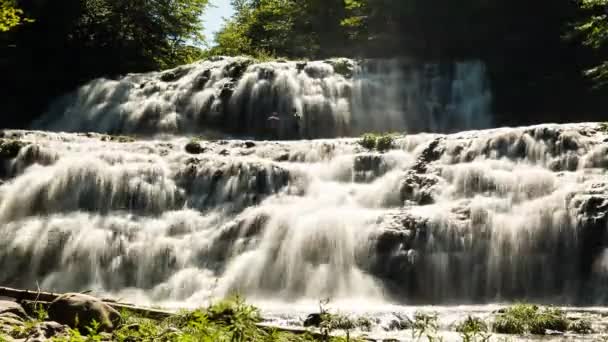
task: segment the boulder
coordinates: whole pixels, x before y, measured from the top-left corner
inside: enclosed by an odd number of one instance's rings
[[[186,152],[192,154],[200,154],[205,152],[206,150],[201,144],[195,141],[192,141],[187,144],[186,143],[185,150]]]
[[[303,323],[304,327],[318,327],[321,325],[322,321],[322,317],[320,313],[312,313],[314,314],[309,314]]]
[[[0,300],[0,317],[17,317],[21,319],[27,319],[29,318],[24,309],[21,305],[15,302],[11,301]]]
[[[50,304],[48,312],[49,319],[86,332],[85,328],[91,326],[93,321],[98,322],[100,331],[111,331],[121,322],[121,316],[117,311],[97,298],[83,294],[73,293],[69,293],[60,296]]]

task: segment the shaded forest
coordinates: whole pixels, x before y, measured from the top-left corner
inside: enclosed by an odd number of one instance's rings
[[[602,104],[607,92],[602,86],[607,37],[606,0],[508,0],[470,0],[457,2],[442,0],[232,0],[237,12],[214,38],[216,44],[207,48],[200,18],[208,4],[206,0],[69,0],[57,2],[46,0],[0,0],[0,47],[0,70],[6,78],[6,87],[0,100],[4,109],[3,126],[24,126],[45,109],[51,99],[95,77],[114,77],[127,73],[164,69],[215,55],[248,55],[260,58],[319,59],[338,56],[361,58],[409,57],[424,61],[447,61],[477,59],[486,62],[494,95],[494,111],[498,125],[516,125],[545,122],[604,120]],[[585,70],[591,70],[593,75],[585,75]]]

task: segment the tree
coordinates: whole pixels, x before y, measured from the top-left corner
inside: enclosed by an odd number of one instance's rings
[[[23,9],[17,8],[13,0],[0,0],[0,32],[6,32],[19,25],[28,22],[32,22],[32,20],[24,17]]]
[[[582,37],[583,44],[599,51],[605,51],[608,46],[608,0],[582,0],[580,3],[580,8],[587,13],[587,19],[575,26],[575,34]],[[604,86],[608,84],[608,61],[604,61],[599,64],[587,70],[586,74],[591,77],[597,82],[597,86]]]
[[[34,23],[1,34],[0,45],[12,47],[4,50],[0,63],[0,71],[7,83],[0,101],[0,105],[11,119],[4,121],[4,126],[21,126],[31,118],[44,112],[50,99],[55,98],[94,78],[103,77],[115,77],[127,73],[142,72],[170,68],[202,58],[201,46],[204,41],[201,17],[209,0],[17,0],[13,3],[0,0],[2,10],[11,9],[10,13],[25,14],[37,19]],[[10,15],[10,25],[14,27],[15,19]],[[36,97],[31,96],[33,84],[35,87]],[[3,27],[9,26],[3,21]]]
[[[323,57],[343,51],[347,43],[340,23],[344,15],[344,4],[342,0],[237,0],[232,2],[236,12],[216,35],[217,46],[210,50],[212,54],[236,55],[241,54],[256,56],[260,55],[264,56],[271,55],[292,58],[316,58]]]

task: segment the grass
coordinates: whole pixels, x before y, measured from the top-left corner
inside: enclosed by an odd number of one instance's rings
[[[380,152],[385,152],[393,148],[394,148],[395,136],[394,134],[387,134],[389,133],[382,134],[370,133],[366,133],[359,139],[358,144],[364,148],[368,150],[376,150]]]
[[[564,312],[560,308],[550,307],[541,308],[535,305],[527,304],[517,304],[508,308],[501,314],[496,317],[493,326],[493,330],[498,333],[507,334],[522,334],[529,333],[537,335],[544,335],[548,330],[564,332],[570,329],[570,323]]]

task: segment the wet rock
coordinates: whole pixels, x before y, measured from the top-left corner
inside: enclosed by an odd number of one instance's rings
[[[51,321],[44,321],[36,324],[34,328],[31,329],[28,335],[27,340],[28,342],[33,341],[31,342],[37,341],[44,342],[50,339],[57,338],[68,335],[69,326],[61,324],[57,322]],[[109,339],[101,339],[105,341],[109,341]]]
[[[308,315],[303,324],[304,327],[318,327],[321,325],[322,321],[322,317],[320,313],[314,313]]]
[[[0,139],[0,159],[6,160],[16,158],[19,153],[21,149],[27,145],[25,142],[18,140]]]
[[[289,153],[284,153],[280,154],[274,158],[273,159],[274,161],[279,162],[284,162],[289,161],[290,156]]]
[[[354,178],[355,182],[363,182],[370,181],[385,174],[389,169],[383,157],[383,156],[375,154],[369,154],[367,155],[361,155],[356,157],[354,161],[353,169],[354,173]]]
[[[161,73],[160,79],[164,82],[173,82],[178,80],[187,74],[190,70],[190,68],[184,67],[178,67],[178,68],[166,71],[162,74]]]
[[[17,317],[21,319],[29,319],[29,318],[23,307],[19,304],[15,302],[9,301],[0,300],[0,316],[6,316],[8,317],[9,315]]]
[[[418,173],[426,173],[428,170],[428,164],[429,164],[440,159],[446,149],[444,142],[444,138],[437,138],[429,143],[427,147],[421,152],[415,164],[412,168],[414,170]]]
[[[223,156],[227,156],[230,155],[230,151],[226,149],[222,150],[219,153],[219,155]]]
[[[83,294],[69,293],[59,297],[51,303],[48,310],[49,318],[54,321],[79,329],[82,332],[86,332],[85,328],[90,326],[94,320],[100,324],[100,331],[112,331],[119,324],[121,317],[117,311],[97,298]]]
[[[437,176],[425,174],[418,174],[412,171],[408,171],[405,175],[404,179],[401,181],[400,188],[401,200],[402,202],[411,201],[421,205],[426,205],[434,203],[434,190],[439,181]]]
[[[255,142],[251,141],[247,141],[243,143],[243,147],[248,148],[252,148],[256,146]]]
[[[191,141],[185,145],[185,150],[187,153],[194,154],[201,154],[205,152],[206,152],[207,149],[205,148],[199,143],[195,141]]]

